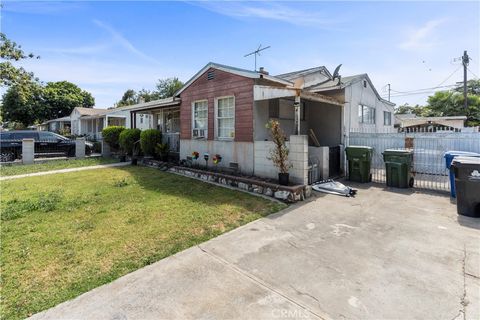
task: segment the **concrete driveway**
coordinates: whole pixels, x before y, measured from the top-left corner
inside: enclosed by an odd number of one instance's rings
[[[34,319],[247,319],[286,319],[480,319],[480,220],[457,216],[455,207],[446,195],[413,191],[385,190],[379,184],[360,188],[357,198],[352,199],[331,195],[319,195],[313,200],[295,205],[284,211],[249,224],[224,235],[139,270],[40,314],[34,315]]]

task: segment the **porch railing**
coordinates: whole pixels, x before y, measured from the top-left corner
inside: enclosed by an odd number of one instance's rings
[[[168,143],[169,147],[169,151],[177,153],[180,152],[180,133],[163,133],[162,136],[163,143]]]

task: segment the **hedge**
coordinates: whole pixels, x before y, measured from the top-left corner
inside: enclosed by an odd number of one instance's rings
[[[154,156],[156,152],[155,151],[156,146],[157,144],[162,142],[162,132],[156,129],[148,129],[141,132],[140,139],[141,148],[144,154],[148,156]]]
[[[104,128],[102,131],[102,136],[104,141],[109,145],[112,150],[112,151],[116,151],[120,149],[119,141],[119,137],[121,133],[121,132],[125,130],[125,127],[121,126],[111,126]]]
[[[119,138],[119,144],[121,148],[126,154],[131,155],[133,154],[133,151],[135,142],[139,141],[140,139],[141,130],[136,128],[132,128],[134,129],[125,129],[120,133]]]

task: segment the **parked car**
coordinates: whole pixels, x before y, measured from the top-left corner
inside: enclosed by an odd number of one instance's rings
[[[8,131],[0,132],[0,162],[14,161],[16,159],[20,159],[22,155],[22,140],[28,138],[34,139],[35,143],[35,156],[40,155],[44,157],[55,157],[60,156],[75,157],[75,141],[55,133],[46,131],[16,130],[14,131]],[[85,142],[85,151],[86,155],[92,154],[93,144],[89,142]]]

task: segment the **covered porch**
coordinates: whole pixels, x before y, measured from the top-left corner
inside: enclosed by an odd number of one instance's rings
[[[79,131],[80,135],[85,136],[89,140],[102,140],[102,131],[105,127],[112,126],[120,126],[127,127],[127,117],[122,115],[107,115],[99,115],[85,116],[80,119],[80,126]]]
[[[174,100],[172,103],[160,106],[150,106],[146,108],[132,110],[131,113],[132,128],[136,128],[138,126],[137,121],[137,115],[151,115],[152,120],[150,128],[158,130],[162,132],[162,142],[168,144],[170,153],[178,157],[180,150],[180,111],[179,102]]]
[[[255,86],[254,93],[255,100],[254,111],[255,175],[274,178],[278,172],[268,159],[268,152],[273,145],[269,131],[264,125],[271,119],[279,121],[281,127],[287,137],[290,154],[289,159],[292,165],[291,174],[297,183],[310,184],[320,180],[338,176],[341,174],[341,156],[343,137],[343,103],[333,98],[323,95],[309,92],[294,88],[274,88],[266,86]]]

